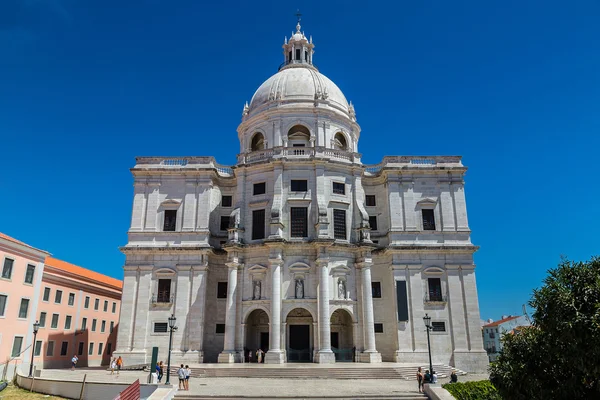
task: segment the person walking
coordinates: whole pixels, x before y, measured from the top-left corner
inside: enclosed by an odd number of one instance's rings
[[[156,364],[156,368],[157,380],[160,385],[161,381],[163,375],[162,368],[162,361]]]
[[[74,371],[77,363],[78,362],[78,358],[75,354],[71,360],[72,365],[71,370]]]
[[[116,362],[117,370],[117,375],[119,375],[121,368],[122,370],[123,365],[123,361],[121,356],[119,356]]]
[[[189,365],[186,365],[185,368],[185,388],[187,389],[184,389],[189,391],[189,382],[191,374],[191,370],[189,367]]]
[[[421,366],[420,368],[419,366],[418,369],[416,376],[417,377],[419,393],[423,393],[423,383],[424,377]]]
[[[183,390],[185,390],[185,374],[186,374],[183,363],[182,365],[181,363],[179,370],[178,368],[177,374],[179,379],[179,384],[178,389]]]
[[[111,375],[114,375],[115,370],[117,366],[116,363],[116,358],[112,357],[111,360],[110,365]]]

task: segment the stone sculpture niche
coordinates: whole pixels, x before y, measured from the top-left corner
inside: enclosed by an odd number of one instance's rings
[[[304,299],[304,280],[302,279],[296,279],[295,284],[295,298],[298,299]]]
[[[338,298],[341,299],[345,299],[347,298],[346,283],[344,279],[340,278],[338,280]]]
[[[253,283],[253,295],[252,299],[255,300],[260,300],[261,296],[261,290],[262,282],[259,280],[254,280]]]

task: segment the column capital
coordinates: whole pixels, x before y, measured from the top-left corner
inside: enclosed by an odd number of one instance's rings
[[[315,260],[316,264],[319,266],[326,266],[329,264],[330,260],[331,259],[327,256],[323,257],[320,257]]]
[[[243,268],[244,264],[243,263],[235,262],[228,262],[224,264],[229,268],[227,269],[239,269]]]

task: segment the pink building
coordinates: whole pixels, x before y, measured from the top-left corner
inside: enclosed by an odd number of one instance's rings
[[[94,366],[107,365],[116,343],[116,335],[119,318],[122,281],[104,275],[51,257],[45,252],[34,248],[0,233],[0,257],[4,260],[0,290],[0,363],[10,360],[10,367],[0,366],[0,378],[6,368],[8,379],[13,374],[15,364],[30,364],[30,349],[33,339],[33,323],[39,321],[39,327],[34,347],[34,363],[37,368],[54,368],[69,367],[71,358],[76,354],[79,359],[78,366]]]

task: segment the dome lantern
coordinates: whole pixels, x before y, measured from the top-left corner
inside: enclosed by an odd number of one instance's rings
[[[314,45],[312,42],[312,36],[309,40],[301,30],[300,19],[301,14],[297,12],[298,21],[296,27],[296,32],[293,32],[289,40],[284,39],[283,49],[284,61],[280,67],[282,69],[288,66],[301,64],[307,66],[314,66],[312,61],[314,50]]]

